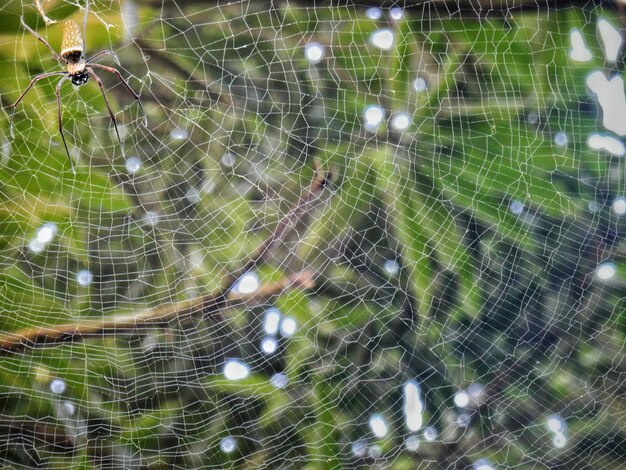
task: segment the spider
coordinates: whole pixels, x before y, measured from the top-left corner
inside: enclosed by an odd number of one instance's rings
[[[12,106],[10,118],[10,133],[14,138],[13,125],[13,119],[16,108],[31,88],[40,80],[48,77],[62,75],[55,89],[58,112],[58,127],[72,170],[76,174],[74,164],[70,155],[64,134],[63,127],[60,90],[63,83],[69,79],[74,86],[79,87],[87,83],[90,77],[97,83],[102,93],[110,118],[113,123],[118,140],[121,144],[120,137],[115,116],[109,102],[102,82],[93,69],[96,68],[115,74],[136,100],[144,117],[144,126],[147,121],[145,113],[139,97],[132,89],[116,68],[94,63],[95,60],[105,55],[111,55],[115,57],[115,53],[109,50],[104,50],[85,60],[84,34],[82,34],[78,24],[73,21],[68,21],[64,23],[61,51],[60,55],[53,49],[45,39],[27,25],[21,17],[21,25],[32,34],[49,49],[53,57],[64,69],[63,71],[47,72],[35,76],[27,87]]]

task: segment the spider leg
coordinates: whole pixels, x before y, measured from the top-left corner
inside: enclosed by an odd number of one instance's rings
[[[105,103],[114,126],[117,137],[121,146],[121,140],[118,129],[116,119],[111,107],[108,99],[102,82],[100,79],[90,67],[86,67],[86,70],[93,79],[95,80],[99,87],[103,96]]]
[[[22,26],[32,34],[48,48],[52,55],[61,65],[65,65],[65,61],[61,57],[49,44],[44,38],[26,24],[22,16],[20,19]]]
[[[17,107],[29,90],[40,80],[51,76],[60,75],[65,75],[67,72],[62,72],[53,72],[43,73],[38,75],[33,78],[28,86],[13,105],[11,106],[10,121],[10,134],[12,138],[14,138],[13,123],[14,114]]]
[[[114,52],[110,50],[104,50],[99,52],[90,58],[86,60],[86,64],[90,64],[95,60],[105,55],[109,55],[113,56],[116,62],[118,62],[117,54]]]
[[[67,74],[59,81],[56,87],[55,92],[57,101],[58,113],[58,126],[59,130],[68,158],[70,162],[73,173],[76,174],[76,171],[71,157],[69,151],[64,134],[63,128],[62,113],[60,94],[61,86],[67,78]]]
[[[144,126],[147,127],[147,116],[143,107],[141,103],[140,98],[132,89],[128,83],[122,76],[120,72],[117,69],[99,64],[90,64],[90,67],[93,67],[101,69],[111,73],[115,74],[118,78],[125,86],[137,101],[138,104],[144,117]]]

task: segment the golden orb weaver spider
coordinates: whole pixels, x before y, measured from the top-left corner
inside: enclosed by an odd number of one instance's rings
[[[94,63],[93,61],[105,55],[117,56],[114,52],[109,50],[103,50],[85,61],[85,52],[84,35],[88,10],[88,3],[85,9],[85,18],[82,35],[79,25],[72,21],[68,21],[64,23],[61,53],[57,53],[45,39],[27,25],[21,17],[21,23],[24,27],[48,48],[54,58],[64,69],[63,71],[47,72],[37,75],[33,78],[28,86],[11,107],[10,120],[10,134],[14,139],[13,124],[14,113],[17,107],[27,93],[39,80],[53,76],[62,75],[55,89],[58,112],[58,127],[72,170],[76,174],[75,168],[64,136],[60,93],[62,84],[69,79],[74,86],[79,87],[87,83],[90,77],[98,84],[105,102],[110,118],[113,123],[118,140],[121,146],[121,141],[116,120],[105,91],[103,83],[93,69],[97,68],[114,74],[135,98],[144,116],[144,125],[147,125],[147,119],[139,97],[132,89],[116,68]]]

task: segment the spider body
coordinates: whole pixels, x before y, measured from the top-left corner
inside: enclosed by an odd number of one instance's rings
[[[144,125],[147,124],[145,114],[139,97],[133,90],[117,69],[95,63],[94,60],[105,55],[115,55],[113,51],[106,50],[99,52],[89,59],[85,60],[85,47],[80,28],[74,21],[67,21],[64,25],[61,53],[57,54],[47,41],[27,25],[22,18],[21,22],[24,28],[31,33],[49,49],[52,55],[62,67],[63,71],[41,73],[34,77],[29,85],[12,106],[10,121],[11,136],[13,136],[13,118],[15,110],[26,94],[38,80],[53,76],[62,76],[55,89],[58,111],[58,128],[72,169],[75,173],[74,165],[64,136],[60,96],[61,85],[68,79],[74,86],[79,87],[87,83],[91,77],[98,84],[105,102],[110,118],[114,126],[118,141],[122,144],[117,126],[116,119],[109,102],[102,82],[93,69],[97,68],[114,74],[123,84],[136,100],[144,116]]]

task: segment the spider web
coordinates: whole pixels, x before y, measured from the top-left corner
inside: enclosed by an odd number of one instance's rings
[[[118,55],[99,62],[117,68],[141,98],[149,124],[124,86],[111,74],[98,69],[116,116],[122,141],[118,142],[100,90],[92,81],[78,89],[67,83],[62,88],[63,123],[77,173],[73,175],[58,132],[54,79],[39,81],[15,113],[15,140],[10,137],[7,117],[0,131],[0,345],[0,458],[4,468],[325,468],[626,469],[626,334],[624,244],[626,203],[623,170],[625,112],[621,31],[625,20],[619,2],[415,2],[410,4],[313,6],[307,2],[209,2],[122,0],[92,2],[87,23],[87,57],[108,48]],[[1,99],[6,111],[36,74],[60,69],[45,47],[19,25],[19,15],[59,52],[63,20],[82,22],[82,3],[44,1],[45,14],[59,23],[47,25],[29,2],[12,1],[0,10]]]

